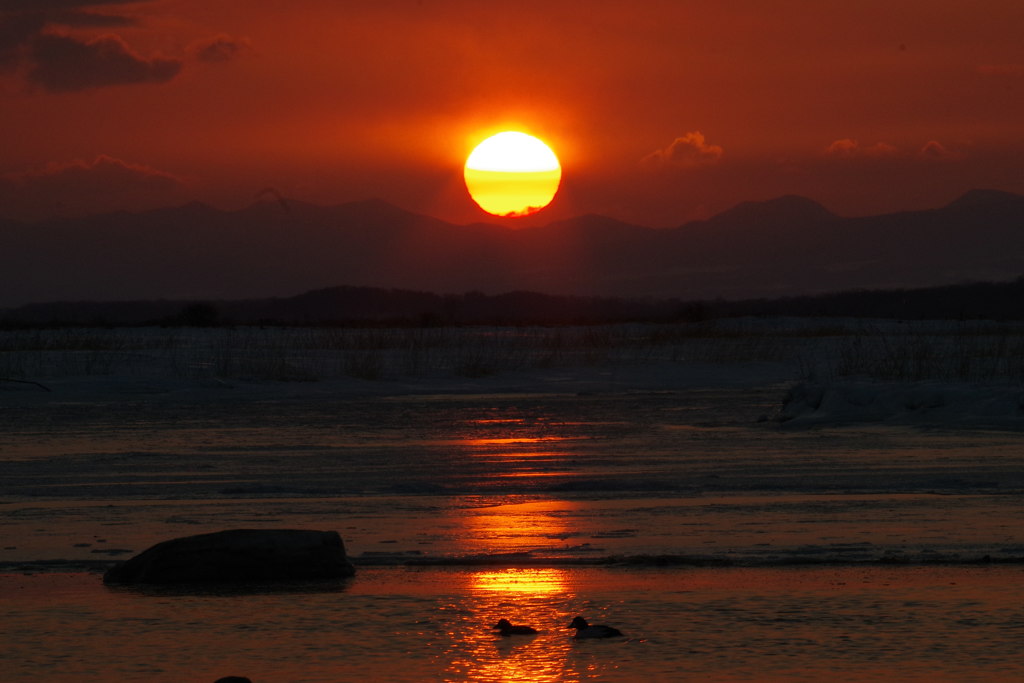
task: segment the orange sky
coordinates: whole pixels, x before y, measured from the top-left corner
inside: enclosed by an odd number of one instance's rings
[[[938,206],[977,186],[1024,193],[1024,4],[1017,0],[860,0],[843,4],[818,0],[728,0],[714,3],[679,0],[529,0],[490,3],[477,0],[159,0],[100,3],[83,0],[3,0],[0,9],[0,125],[4,131],[0,168],[0,216],[33,217],[163,205],[198,199],[226,208],[241,208],[267,186],[296,199],[328,204],[374,197],[458,223],[485,218],[463,190],[462,163],[474,144],[490,133],[513,127],[546,139],[563,161],[563,189],[553,205],[537,216],[545,221],[595,212],[646,225],[668,226],[721,211],[740,201],[793,193],[812,197],[844,216]]]

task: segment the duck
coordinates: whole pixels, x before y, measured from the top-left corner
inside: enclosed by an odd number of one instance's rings
[[[500,631],[500,636],[523,635],[531,635],[539,633],[532,627],[524,625],[514,625],[508,620],[503,618],[496,623],[493,628]]]
[[[576,633],[575,638],[602,638],[619,637],[623,635],[619,630],[613,627],[605,625],[590,625],[584,617],[580,616],[576,616],[572,621],[569,626],[576,629]]]

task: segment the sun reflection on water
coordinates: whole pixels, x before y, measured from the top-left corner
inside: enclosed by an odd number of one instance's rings
[[[549,567],[512,567],[469,572],[459,575],[469,600],[448,633],[449,646],[445,656],[445,681],[579,681],[589,678],[586,664],[578,659],[573,649],[572,632],[567,628],[575,598],[568,569]],[[575,552],[572,540],[580,534],[573,527],[581,502],[536,495],[527,500],[503,495],[477,499],[479,504],[470,509],[463,508],[450,521],[467,542],[463,550],[470,555],[494,556],[507,554],[533,558]],[[575,437],[557,433],[556,423],[505,419],[478,419],[465,422],[466,431],[453,441],[496,479],[518,480],[533,477],[550,478],[564,475],[572,455],[562,448]],[[538,629],[538,634],[502,636],[492,627],[501,619]]]
[[[471,588],[476,591],[486,591],[505,594],[521,594],[534,595],[555,593],[565,591],[567,583],[565,570],[554,568],[510,568],[497,571],[478,572],[471,575]]]
[[[469,419],[462,423],[456,436],[450,443],[464,453],[481,477],[496,488],[519,489],[547,488],[555,481],[571,477],[581,464],[572,454],[581,437],[564,433],[562,424],[553,418],[527,420],[520,418],[488,418]]]
[[[470,446],[483,446],[500,445],[537,443],[549,441],[560,441],[565,439],[565,437],[554,436],[536,437],[518,436],[516,437],[486,438],[477,438],[465,439],[461,443]],[[484,453],[501,455],[503,453]]]
[[[483,505],[471,511],[463,510],[462,514],[452,520],[463,528],[463,538],[472,539],[474,546],[465,548],[469,554],[522,553],[531,553],[535,556],[568,552],[574,545],[569,541],[580,536],[581,532],[569,525],[582,503],[575,501],[550,498],[519,503],[506,503],[497,498],[494,505]]]
[[[462,623],[452,633],[451,650],[445,680],[504,681],[577,681],[582,679],[571,662],[572,635],[565,626],[568,621],[564,605],[572,600],[568,571],[557,568],[508,568],[475,572],[464,575],[467,594],[471,596],[471,603]],[[515,624],[532,626],[539,631],[536,635],[502,637],[492,626],[503,617]]]

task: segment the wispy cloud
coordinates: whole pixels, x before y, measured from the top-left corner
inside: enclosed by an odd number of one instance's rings
[[[646,165],[659,166],[692,167],[716,163],[723,157],[724,150],[721,146],[707,143],[705,136],[699,131],[691,131],[682,136],[677,138],[665,148],[657,150],[646,156],[641,162]]]
[[[832,158],[857,158],[878,159],[896,157],[900,151],[894,146],[883,142],[879,142],[866,146],[862,145],[856,140],[849,138],[834,140],[824,151],[825,156]]]
[[[826,159],[838,161],[849,160],[859,160],[865,162],[873,160],[893,159],[904,160],[946,161],[963,159],[966,155],[964,151],[950,148],[937,140],[930,140],[917,149],[901,149],[887,143],[880,142],[869,145],[862,145],[850,137],[836,140],[826,147],[823,154]]]
[[[199,61],[210,63],[221,63],[235,60],[251,50],[251,43],[246,38],[236,38],[222,34],[197,43],[193,47],[194,52]]]
[[[926,143],[918,152],[918,156],[923,159],[931,161],[943,161],[958,160],[964,157],[963,153],[959,151],[950,149],[938,141],[932,140]]]

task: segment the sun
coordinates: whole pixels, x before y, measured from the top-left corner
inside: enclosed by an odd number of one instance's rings
[[[521,132],[507,131],[491,136],[479,143],[465,161],[464,176],[467,190],[474,201],[486,212],[496,216],[515,217],[530,215],[546,207],[554,198],[561,182],[561,167],[557,158],[549,146],[536,137]]]

